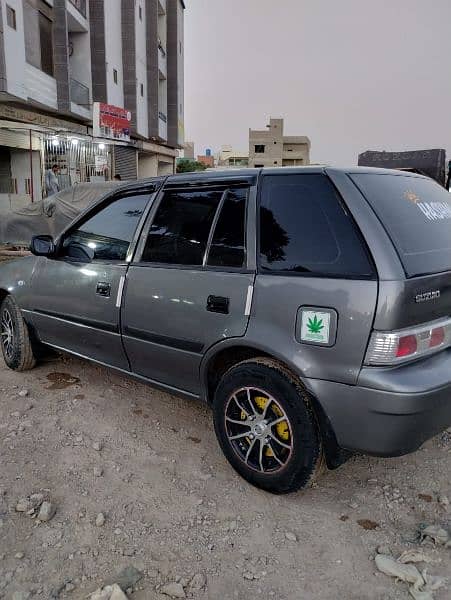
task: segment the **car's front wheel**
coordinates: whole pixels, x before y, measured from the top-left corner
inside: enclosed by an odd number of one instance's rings
[[[20,309],[17,304],[11,296],[6,296],[0,306],[0,344],[2,352],[6,365],[10,368],[17,371],[23,371],[31,369],[35,366],[36,361],[31,342],[28,328],[22,316]]]
[[[244,478],[252,484],[267,491],[278,494],[288,493],[307,487],[313,480],[323,464],[323,453],[319,429],[307,395],[296,378],[277,362],[269,359],[254,359],[237,364],[224,375],[216,391],[213,408],[215,429],[221,448],[233,468]]]

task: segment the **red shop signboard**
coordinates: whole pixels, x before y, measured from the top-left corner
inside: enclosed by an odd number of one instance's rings
[[[93,106],[93,131],[94,137],[98,137],[114,139],[124,141],[130,141],[131,117],[131,112],[123,108],[103,103],[95,102]]]

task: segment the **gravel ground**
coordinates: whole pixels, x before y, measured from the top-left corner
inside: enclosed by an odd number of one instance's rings
[[[419,546],[418,531],[426,525],[437,524],[451,531],[451,516],[444,497],[451,497],[451,431],[441,434],[412,456],[388,460],[356,456],[335,472],[328,472],[312,490],[279,498],[250,487],[234,473],[223,458],[215,440],[209,409],[202,404],[178,399],[79,360],[64,357],[49,361],[22,375],[9,371],[0,359],[0,598],[19,600],[30,598],[82,598],[107,583],[118,582],[133,600],[169,599],[163,592],[195,599],[246,599],[253,598],[347,600],[410,598],[407,585],[378,572],[374,560],[377,548],[397,556],[406,549],[420,549],[435,561],[427,566],[430,574],[451,574],[451,548],[429,544]],[[49,501],[47,521],[36,519],[42,499]],[[437,600],[451,598],[451,584],[433,594]],[[16,511],[18,501],[33,494],[43,495],[24,502],[29,513]]]

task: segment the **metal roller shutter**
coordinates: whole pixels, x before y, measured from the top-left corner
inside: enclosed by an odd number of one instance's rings
[[[127,146],[118,146],[114,146],[114,174],[119,174],[123,180],[137,180],[137,149]]]
[[[7,194],[11,193],[11,164],[10,153],[8,148],[0,147],[0,194]]]

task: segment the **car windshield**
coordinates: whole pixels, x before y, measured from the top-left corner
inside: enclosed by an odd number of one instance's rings
[[[386,229],[399,255],[407,276],[411,277],[451,270],[451,196],[448,191],[431,179],[403,174],[358,173],[349,175],[353,181],[363,194]]]

